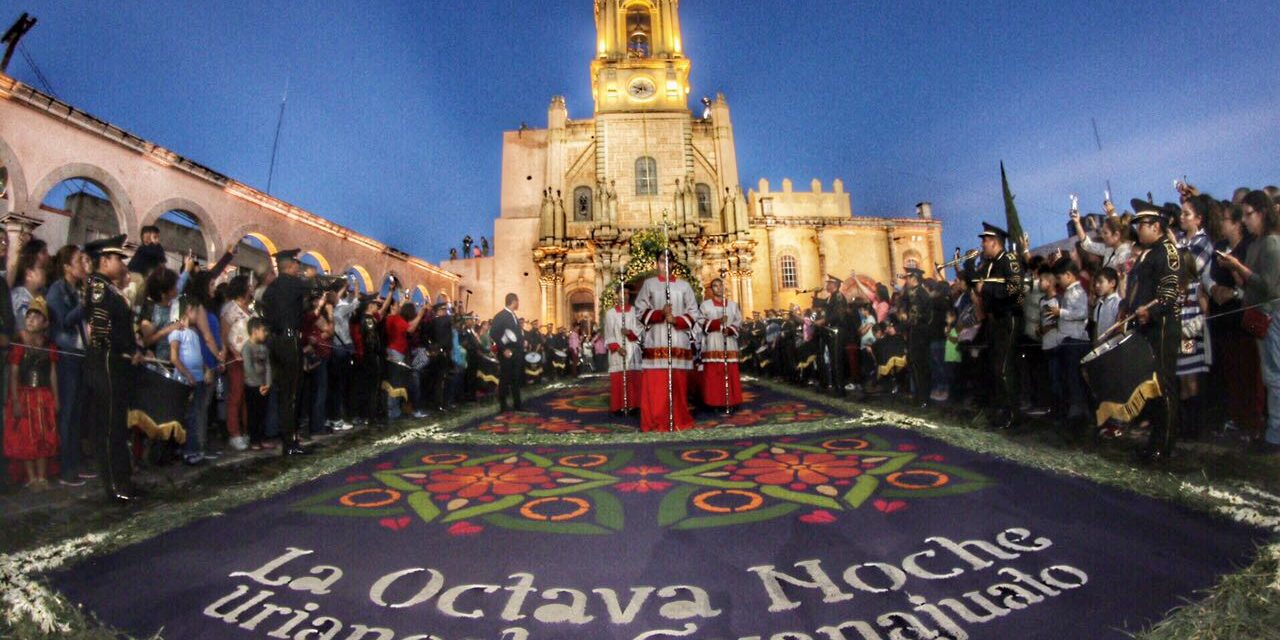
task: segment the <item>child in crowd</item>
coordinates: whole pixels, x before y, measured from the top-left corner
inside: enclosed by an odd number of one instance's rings
[[[207,433],[209,384],[199,334],[195,327],[200,315],[204,313],[203,307],[191,298],[185,296],[180,299],[180,315],[179,328],[169,334],[170,358],[181,381],[192,387],[185,422],[187,437],[184,447],[184,463],[191,465],[201,464],[206,457],[204,449]]]
[[[146,225],[141,228],[141,243],[128,263],[128,284],[123,292],[132,307],[140,304],[145,293],[145,280],[156,268],[164,265],[166,261],[166,253],[160,242],[160,229],[154,225]]]
[[[266,448],[274,448],[274,444],[265,441],[264,428],[268,410],[268,396],[272,382],[272,373],[266,344],[268,329],[263,319],[259,317],[251,317],[247,324],[249,339],[243,347],[241,352],[244,363],[245,404],[250,442],[249,449],[257,451]]]
[[[1058,367],[1054,366],[1056,350],[1061,342],[1061,335],[1058,330],[1058,319],[1055,313],[1059,305],[1057,294],[1056,278],[1051,267],[1046,265],[1042,267],[1038,274],[1038,283],[1043,296],[1039,304],[1040,325],[1037,332],[1040,337],[1044,363],[1048,363],[1048,368],[1052,409],[1057,411],[1056,419],[1063,416],[1065,392]]]
[[[955,372],[961,362],[961,356],[959,348],[958,311],[952,306],[946,311],[945,328],[945,345],[943,375],[943,389],[937,400],[948,401],[952,394],[952,388],[955,377]]]
[[[1094,327],[1094,344],[1100,342],[1103,337],[1103,333],[1113,326],[1118,317],[1120,298],[1117,289],[1119,280],[1117,271],[1111,267],[1104,267],[1095,279],[1094,287],[1096,300],[1093,313]]]
[[[59,438],[56,418],[57,396],[57,382],[55,366],[58,358],[57,346],[47,340],[48,312],[44,298],[36,297],[29,302],[24,317],[24,329],[9,350],[9,386],[5,408],[4,451],[6,457],[23,462],[28,487],[35,491],[42,491],[48,488],[48,460],[58,454]]]
[[[1063,258],[1054,265],[1059,304],[1057,311],[1050,311],[1057,317],[1060,342],[1055,355],[1055,361],[1063,394],[1066,423],[1061,423],[1063,416],[1059,415],[1060,425],[1067,428],[1066,436],[1080,436],[1074,425],[1083,422],[1087,409],[1086,393],[1080,370],[1080,360],[1086,356],[1090,348],[1090,341],[1087,329],[1089,316],[1088,295],[1080,281],[1080,272],[1075,262],[1068,258]]]
[[[1118,317],[1120,297],[1117,291],[1119,281],[1118,272],[1113,268],[1108,266],[1100,270],[1095,280],[1094,285],[1096,300],[1093,311],[1094,331],[1093,340],[1096,345],[1103,341],[1105,332],[1114,325]],[[1122,435],[1122,425],[1114,420],[1110,420],[1097,431],[1098,437],[1104,439],[1113,439]]]

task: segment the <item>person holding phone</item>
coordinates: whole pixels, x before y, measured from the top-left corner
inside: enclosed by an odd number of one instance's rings
[[[1233,272],[1243,291],[1243,305],[1258,310],[1252,314],[1246,313],[1244,324],[1256,337],[1261,362],[1263,383],[1266,387],[1268,411],[1267,429],[1263,438],[1251,444],[1256,452],[1272,456],[1280,455],[1280,301],[1280,231],[1280,212],[1267,192],[1254,190],[1245,195],[1241,203],[1242,217],[1246,227],[1255,237],[1243,261],[1232,255],[1220,256],[1219,261]]]

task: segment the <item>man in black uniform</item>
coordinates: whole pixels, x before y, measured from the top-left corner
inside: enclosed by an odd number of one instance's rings
[[[824,306],[823,318],[814,323],[819,328],[818,337],[820,346],[818,383],[820,388],[830,385],[830,391],[837,396],[844,396],[844,361],[846,357],[844,345],[848,338],[846,317],[849,312],[847,300],[840,291],[841,281],[828,273],[825,285],[827,296]]]
[[[1018,374],[1014,364],[1016,332],[1016,318],[1023,301],[1022,269],[1017,257],[1005,250],[1005,244],[1008,234],[1004,230],[984,222],[981,237],[984,261],[976,278],[976,288],[987,324],[988,347],[987,351],[994,389],[994,406],[999,408],[992,423],[999,429],[1010,429],[1020,421],[1020,403]]]
[[[1179,273],[1180,265],[1178,250],[1167,234],[1169,216],[1179,215],[1177,210],[1165,210],[1147,201],[1135,199],[1130,202],[1135,212],[1134,223],[1142,251],[1136,262],[1124,306],[1124,313],[1133,315],[1138,324],[1138,331],[1150,344],[1156,360],[1156,373],[1162,396],[1146,403],[1143,413],[1152,425],[1147,446],[1139,451],[1139,457],[1146,462],[1160,462],[1168,459],[1173,453],[1178,426],[1176,362],[1180,350],[1181,332]]]
[[[454,365],[452,349],[453,345],[453,327],[451,318],[447,314],[447,302],[438,302],[433,307],[433,316],[425,331],[425,335],[429,358],[427,377],[427,386],[429,397],[423,399],[424,404],[428,402],[439,412],[443,412],[452,405],[452,398],[446,398],[447,383],[451,378]]]
[[[913,402],[923,408],[927,405],[930,392],[930,350],[931,332],[933,328],[935,306],[931,297],[923,285],[923,271],[914,267],[906,268],[904,293],[908,330],[908,350],[907,359],[912,381]]]
[[[497,392],[501,411],[506,411],[508,407],[507,398],[511,397],[515,410],[521,409],[520,388],[522,382],[524,359],[523,355],[524,336],[520,320],[516,314],[519,305],[518,296],[514,293],[507,293],[505,301],[505,308],[497,313],[491,323],[490,334],[500,365],[498,388]]]
[[[129,448],[128,405],[133,393],[133,368],[141,362],[142,356],[134,335],[132,312],[128,303],[115,284],[126,276],[123,245],[126,236],[120,235],[88,243],[84,249],[91,258],[94,270],[87,283],[88,290],[85,311],[89,324],[89,342],[85,375],[88,388],[89,407],[88,416],[101,478],[108,498],[121,503],[128,503],[140,497],[132,483],[132,456]]]
[[[461,325],[459,329],[459,344],[466,354],[466,362],[463,380],[463,400],[470,403],[476,399],[478,376],[480,369],[480,342],[475,330],[475,316],[468,313],[461,318]]]
[[[316,283],[298,276],[302,266],[298,258],[301,249],[291,249],[273,253],[279,274],[263,293],[263,316],[271,331],[268,346],[273,382],[277,396],[278,418],[281,432],[283,454],[287,456],[305,454],[297,435],[297,405],[302,365],[301,332],[306,299],[309,294],[319,293]]]
[[[382,320],[391,302],[391,290],[379,305],[377,294],[362,294],[357,316],[357,329],[361,342],[360,378],[359,383],[364,398],[363,417],[371,427],[385,426],[388,419],[387,397],[381,386],[386,375],[385,350],[382,335]]]

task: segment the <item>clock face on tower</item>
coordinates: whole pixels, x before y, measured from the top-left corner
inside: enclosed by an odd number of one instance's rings
[[[634,98],[640,100],[645,100],[653,97],[656,93],[656,87],[651,79],[643,77],[639,77],[632,80],[629,85],[628,90],[629,94]]]

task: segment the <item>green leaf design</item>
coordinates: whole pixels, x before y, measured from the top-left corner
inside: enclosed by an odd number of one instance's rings
[[[886,488],[881,494],[887,498],[929,498],[959,495],[985,489],[995,485],[995,481],[981,474],[955,466],[928,462],[913,464],[912,469],[927,469],[944,473],[952,478],[952,482],[941,487],[926,489],[903,489],[895,487]],[[956,477],[964,482],[955,482]]]
[[[659,526],[669,526],[687,517],[688,513],[688,503],[692,495],[699,489],[694,485],[682,485],[673,489],[665,495],[659,506],[658,521]]]
[[[734,458],[739,461],[743,461],[753,457],[757,454],[768,449],[771,446],[767,443],[761,443],[747,448],[738,453]]]
[[[624,527],[624,508],[616,496],[609,492],[598,490],[591,490],[586,495],[590,498],[594,509],[596,522],[605,527],[615,531],[621,531]]]
[[[494,513],[483,517],[482,520],[500,528],[539,533],[590,535],[604,535],[613,534],[612,530],[599,525],[587,522],[561,522],[535,521],[524,518],[503,513]]]
[[[691,517],[681,521],[672,526],[673,529],[683,530],[736,525],[764,521],[787,515],[801,508],[799,504],[785,502],[752,511],[723,515]]]
[[[441,520],[445,523],[452,522],[504,510],[524,502],[525,496],[521,495],[510,495],[489,503],[483,503],[473,506],[465,507],[447,515]]]
[[[527,492],[532,497],[544,497],[578,493],[589,490],[611,485],[617,482],[617,478],[607,477],[607,479],[590,481],[577,484],[561,486],[553,489],[537,489]]]
[[[890,458],[886,462],[865,472],[872,475],[885,475],[899,470],[909,464],[918,457],[915,453],[894,452],[882,451],[864,451],[855,454],[864,457],[873,457],[884,456]]]
[[[842,510],[841,506],[835,499],[825,496],[793,491],[776,485],[766,485],[759,489],[760,493],[772,497],[792,502],[796,502],[822,508],[837,510]]]
[[[478,466],[490,462],[502,460],[511,457],[519,455],[515,453],[501,453],[473,458],[462,463],[456,466],[467,467]],[[526,453],[525,456],[532,456],[533,454]]]
[[[854,508],[858,508],[868,499],[874,494],[880,483],[878,479],[871,475],[863,474],[857,478],[852,487],[843,497],[844,501]]]
[[[537,466],[543,468],[551,467],[554,463],[552,460],[541,455],[533,453],[524,453],[523,457]]]
[[[660,449],[655,453],[660,463],[667,467],[679,469],[689,464],[679,458],[677,454],[673,451],[668,449]]]
[[[401,474],[407,472],[414,472],[418,470],[414,469],[398,469],[387,471],[378,471],[373,474],[375,478],[388,487],[397,490],[414,492],[422,490],[422,487],[402,478]]]
[[[404,510],[400,505],[376,508],[366,508],[350,507],[334,503],[340,497],[353,491],[382,488],[381,485],[371,482],[359,483],[339,486],[310,497],[293,504],[289,510],[317,515],[349,517],[389,517],[403,514]]]
[[[407,501],[410,508],[425,522],[430,522],[436,518],[440,513],[440,509],[436,506],[430,494],[424,491],[418,491],[409,495]]]
[[[615,471],[629,463],[635,455],[634,449],[624,449],[617,451],[603,451],[598,453],[605,453],[610,455],[610,461],[604,465],[597,468],[601,471]]]
[[[774,445],[785,449],[810,453],[833,453],[840,454],[844,452],[834,452],[819,446],[815,446],[806,444],[788,443],[778,443]]]

